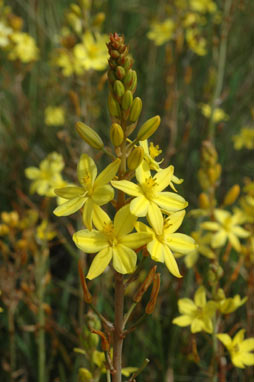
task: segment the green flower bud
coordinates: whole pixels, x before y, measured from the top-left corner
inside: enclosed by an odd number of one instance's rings
[[[121,80],[125,77],[125,73],[126,73],[124,68],[120,66],[117,66],[115,70],[116,75],[119,80]]]
[[[127,89],[128,89],[131,84],[132,84],[134,77],[134,70],[130,69],[127,73],[123,81],[124,84]]]
[[[114,83],[113,90],[114,88],[114,92],[117,98],[121,98],[124,94],[125,92],[125,88],[123,84],[120,80],[116,80]]]
[[[77,122],[75,128],[76,126],[76,129],[81,138],[85,141],[92,147],[99,150],[103,148],[104,146],[104,144],[102,140],[98,134],[91,128],[85,124],[81,122]]]
[[[127,90],[124,95],[122,99],[121,105],[124,111],[125,109],[125,111],[129,110],[132,105],[133,100],[133,96],[131,91],[129,90]]]
[[[127,164],[129,169],[132,170],[136,170],[139,165],[140,165],[143,160],[144,156],[144,151],[142,147],[140,146],[136,147],[135,147],[130,154],[127,159]]]
[[[142,102],[141,98],[137,97],[133,100],[133,101],[130,112],[129,116],[129,120],[132,122],[136,122],[138,119],[142,110]]]
[[[142,141],[147,139],[156,131],[160,124],[160,116],[157,115],[157,116],[151,118],[144,123],[141,127],[137,135],[137,138],[135,138],[139,141]]]
[[[119,58],[120,54],[117,50],[112,50],[110,53],[111,57],[115,58]]]
[[[236,185],[232,186],[225,196],[223,204],[226,206],[230,205],[234,203],[238,197],[240,192],[240,186],[238,184],[234,184]]]
[[[123,64],[124,67],[127,72],[131,67],[133,65],[133,61],[131,57],[127,56],[122,58]]]
[[[110,113],[113,117],[117,117],[120,118],[121,114],[120,106],[119,105],[117,101],[116,101],[111,93],[109,93],[108,100],[108,105]]]
[[[110,137],[112,144],[116,147],[120,146],[123,141],[124,137],[124,133],[122,128],[119,124],[115,123],[113,123],[110,130]]]
[[[108,78],[110,82],[110,83],[114,83],[114,82],[116,79],[116,77],[114,72],[111,68],[108,72]]]

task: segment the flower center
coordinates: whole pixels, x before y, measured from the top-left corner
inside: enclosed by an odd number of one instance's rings
[[[103,230],[106,235],[110,246],[112,247],[117,245],[118,243],[117,237],[115,236],[114,227],[113,223],[111,221],[110,223],[106,223],[103,228]]]
[[[89,196],[92,194],[93,190],[93,186],[91,176],[89,174],[85,174],[87,175],[84,175],[82,179],[83,185],[86,190],[87,191]]]
[[[142,188],[143,192],[147,199],[152,200],[154,196],[154,188],[156,184],[155,180],[151,177],[150,177],[145,180],[146,181],[142,184]]]

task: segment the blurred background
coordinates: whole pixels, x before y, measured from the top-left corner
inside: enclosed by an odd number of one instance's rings
[[[140,123],[157,114],[163,119],[152,141],[164,152],[158,158],[164,161],[161,166],[174,165],[176,176],[185,180],[177,189],[189,202],[188,211],[200,209],[200,194],[203,190],[200,153],[205,141],[212,142],[217,152],[217,160],[221,167],[220,176],[216,178],[216,205],[221,205],[228,190],[236,184],[243,188],[253,180],[254,168],[254,75],[253,24],[254,2],[250,0],[176,0],[168,1],[132,0],[126,1],[108,0],[26,0],[0,1],[0,209],[1,213],[0,238],[0,305],[3,310],[0,317],[1,381],[38,382],[106,381],[100,349],[92,355],[90,350],[99,347],[96,335],[90,335],[89,327],[99,325],[96,318],[83,302],[77,267],[78,254],[70,236],[81,225],[76,216],[59,220],[51,213],[57,204],[46,181],[51,170],[58,174],[57,185],[76,182],[76,167],[80,154],[85,152],[94,157],[99,168],[103,168],[108,161],[81,141],[74,128],[75,122],[81,120],[96,130],[107,145],[110,145],[109,132],[111,122],[107,107],[108,88],[107,81],[107,34],[115,32],[124,35],[134,62],[138,77],[136,95],[142,98],[143,108]],[[181,297],[193,297],[195,284],[199,284],[209,265],[201,262],[199,268],[188,267],[181,258],[179,262],[185,277],[180,280],[174,279],[161,267],[162,285],[156,311],[125,341],[124,366],[140,366],[146,357],[150,359],[150,364],[137,381],[210,381],[210,348],[208,336],[205,332],[196,339],[188,330],[172,325],[173,318],[178,315],[177,300]],[[112,318],[113,277],[107,273],[94,281],[91,287],[99,311]],[[253,376],[253,368],[241,369],[229,367],[227,371],[227,381],[250,381]],[[232,323],[243,322],[253,337],[253,313],[250,308],[236,311]],[[253,291],[246,289],[247,271],[243,271],[232,286],[233,291],[244,296]],[[189,233],[196,230],[202,217],[195,212],[186,217],[182,232]],[[38,356],[41,364],[47,360],[44,375],[38,376]],[[92,376],[78,374],[81,367],[92,370]],[[38,179],[34,168],[45,173]],[[238,255],[232,254],[232,270]]]

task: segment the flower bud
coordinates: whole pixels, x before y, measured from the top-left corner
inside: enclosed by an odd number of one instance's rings
[[[5,224],[0,224],[0,236],[3,236],[8,234],[9,232],[9,227]]]
[[[240,192],[240,186],[237,184],[235,184],[235,185],[231,187],[229,191],[227,193],[224,199],[224,201],[223,203],[225,206],[230,205],[234,203],[238,197]]]
[[[91,381],[93,377],[91,373],[88,369],[84,368],[79,368],[78,374],[79,382],[87,382]]]
[[[132,81],[128,88],[130,89],[128,90],[131,90],[133,94],[135,92],[137,85],[137,75],[135,71],[133,71],[132,77]]]
[[[114,82],[116,79],[115,73],[111,68],[108,72],[108,79],[110,83],[114,83]]]
[[[136,170],[143,160],[144,156],[144,151],[142,147],[140,146],[135,148],[134,148],[128,157],[127,162],[128,168],[131,170]]]
[[[116,80],[114,83],[113,87],[114,91],[114,93],[116,96],[116,97],[120,99],[124,94],[125,92],[125,88],[123,84],[120,80]]]
[[[160,116],[157,115],[157,116],[151,118],[146,121],[141,127],[137,135],[137,136],[136,140],[141,141],[148,139],[157,129],[159,127],[160,121]]]
[[[76,129],[81,138],[85,141],[92,147],[99,150],[103,148],[104,144],[102,140],[98,134],[91,128],[85,124],[81,122],[77,122],[75,128],[76,126]]]
[[[124,68],[121,66],[117,66],[115,70],[116,75],[119,80],[121,80],[125,77],[125,73],[126,73]]]
[[[111,93],[109,93],[108,100],[108,105],[110,113],[113,117],[117,117],[120,118],[121,114],[120,106],[119,105],[117,101],[116,101]]]
[[[100,335],[101,341],[101,346],[103,351],[109,351],[110,347],[109,342],[106,336],[102,331],[94,329],[92,329],[91,332],[98,335],[99,337]]]
[[[133,96],[131,91],[129,90],[127,90],[124,94],[124,95],[121,102],[122,109],[125,111],[129,110],[132,105],[133,100]]]
[[[155,308],[159,291],[160,289],[160,274],[158,273],[156,273],[154,277],[153,284],[153,286],[150,299],[145,309],[146,314],[152,314]]]
[[[110,130],[110,137],[112,144],[116,147],[120,146],[123,141],[124,137],[124,133],[122,128],[119,124],[115,123],[113,123]]]
[[[199,196],[199,205],[201,209],[208,209],[210,205],[210,202],[208,197],[206,193],[202,192]]]
[[[124,84],[127,89],[129,88],[129,87],[132,83],[134,79],[135,75],[133,74],[134,72],[134,70],[130,69],[127,73],[123,81]]]
[[[105,19],[105,13],[101,12],[100,12],[96,14],[93,21],[93,25],[99,27],[97,26],[101,26]]]
[[[153,281],[156,271],[157,267],[156,265],[154,266],[153,266],[147,275],[144,281],[139,288],[135,295],[133,299],[134,302],[140,302],[144,294],[147,290]]]
[[[137,97],[133,100],[133,101],[130,112],[129,116],[129,120],[132,122],[136,122],[138,119],[142,110],[142,102],[141,98]]]

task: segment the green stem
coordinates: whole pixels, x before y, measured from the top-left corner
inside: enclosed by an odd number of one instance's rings
[[[14,311],[12,307],[11,306],[8,310],[8,321],[9,337],[10,361],[10,380],[11,382],[14,381],[13,376],[13,374],[16,368],[16,354],[15,335],[15,328],[14,315]]]
[[[217,76],[217,80],[211,107],[211,114],[209,122],[208,133],[208,137],[210,140],[214,140],[215,124],[213,120],[214,112],[223,88],[223,83],[225,71],[226,57],[227,52],[228,30],[229,32],[228,18],[232,4],[232,0],[225,0],[224,14],[223,25],[222,23],[221,41],[219,49],[218,67]]]

